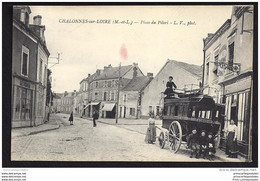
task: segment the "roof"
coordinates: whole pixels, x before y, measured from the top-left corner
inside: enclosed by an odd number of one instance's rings
[[[197,65],[191,64],[190,64],[183,62],[173,60],[169,60],[172,62],[182,68],[189,72],[198,77],[202,77],[202,67]]]
[[[60,99],[63,95],[63,93],[54,93],[54,98],[56,99]]]
[[[186,63],[174,60],[170,60],[168,59],[167,61],[157,74],[155,77],[161,73],[159,72],[162,72],[168,64],[173,63],[185,70],[198,77],[199,78],[203,77],[202,76],[202,71],[203,71],[202,67],[197,65],[191,64]]]
[[[123,90],[124,91],[139,91],[146,87],[152,79],[153,78],[151,78],[147,76],[143,76],[139,77],[136,77],[131,80],[126,86]]]
[[[97,75],[95,79],[96,80],[109,79],[118,78],[119,76],[119,67],[110,67],[105,69],[102,71],[101,69],[100,75]],[[120,75],[122,76],[128,72],[132,67],[132,65],[128,65],[126,66],[121,66]]]

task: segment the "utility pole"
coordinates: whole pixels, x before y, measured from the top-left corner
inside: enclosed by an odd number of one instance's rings
[[[118,123],[119,111],[119,99],[120,89],[121,75],[121,61],[119,67],[119,71],[118,86],[117,97],[116,112],[116,125]]]

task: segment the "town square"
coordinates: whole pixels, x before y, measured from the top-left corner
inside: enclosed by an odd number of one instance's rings
[[[11,130],[11,161],[123,161],[152,162],[253,162],[253,155],[253,128],[256,120],[253,119],[253,81],[254,5],[206,6],[148,6],[138,7],[124,6],[120,7],[112,6],[36,6],[14,5],[13,9],[12,34],[12,69]]]

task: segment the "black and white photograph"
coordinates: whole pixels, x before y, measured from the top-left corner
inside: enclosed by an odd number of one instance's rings
[[[10,93],[11,97],[10,120],[2,120],[10,123],[10,162],[28,162],[42,161],[59,162],[142,162],[193,163],[200,162],[213,164],[218,163],[249,163],[256,162],[257,149],[252,149],[257,144],[257,119],[253,103],[258,100],[254,95],[255,82],[254,76],[258,68],[253,66],[256,59],[254,47],[258,41],[255,37],[255,6],[251,3],[214,5],[124,5],[51,5],[24,5],[20,3],[12,5],[12,21],[11,60],[2,60],[11,62]]]

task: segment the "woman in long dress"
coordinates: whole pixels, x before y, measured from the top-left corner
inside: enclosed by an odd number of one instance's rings
[[[145,142],[149,144],[153,144],[156,140],[156,128],[155,123],[154,116],[155,115],[151,114],[149,119],[148,120],[148,126],[146,135],[145,140]]]
[[[227,136],[226,149],[226,153],[228,156],[229,157],[233,158],[237,158],[238,151],[237,140],[237,127],[234,122],[234,120],[231,120],[230,123],[230,125],[228,125],[227,132]]]

